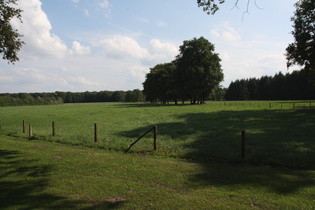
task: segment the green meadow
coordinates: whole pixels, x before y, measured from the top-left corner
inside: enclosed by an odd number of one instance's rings
[[[19,137],[28,138],[28,125],[32,124],[34,139],[99,148],[109,150],[124,151],[132,143],[156,124],[158,128],[158,150],[153,153],[153,133],[151,132],[131,148],[130,152],[139,153],[149,153],[155,155],[181,158],[209,162],[227,162],[234,163],[240,161],[256,165],[281,166],[299,168],[314,168],[315,156],[315,146],[314,142],[315,130],[315,109],[309,106],[309,102],[254,102],[209,102],[204,105],[159,105],[139,103],[97,103],[67,104],[51,106],[36,106],[0,107],[2,125],[1,134]],[[241,154],[241,130],[246,131],[246,155],[244,160],[240,160]],[[94,142],[94,123],[98,125],[98,142]],[[52,136],[52,120],[56,126],[56,136]],[[23,133],[23,119],[27,126],[26,133]]]
[[[1,124],[0,147],[0,209],[102,209],[116,208],[129,209],[227,209],[312,209],[315,205],[315,147],[314,138],[315,110],[309,102],[209,102],[205,105],[156,105],[139,103],[108,103],[68,104],[49,106],[0,107]],[[153,133],[149,134],[132,147],[130,151],[125,152],[131,143],[155,125],[158,127],[158,150],[153,152]],[[241,130],[246,130],[246,157],[241,159]],[[23,133],[22,120],[33,125],[33,139],[29,140],[28,131]],[[98,142],[94,142],[94,123],[98,124]],[[52,136],[52,120],[56,125],[56,136]]]

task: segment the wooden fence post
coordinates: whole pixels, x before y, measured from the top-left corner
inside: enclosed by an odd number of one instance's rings
[[[244,159],[245,157],[245,139],[246,139],[245,135],[245,131],[241,131],[241,159]]]
[[[33,137],[33,133],[32,124],[29,124],[29,139],[30,141]]]
[[[96,122],[94,125],[94,142],[97,142],[98,140],[98,130]]]
[[[154,151],[158,150],[157,149],[157,138],[158,134],[157,127],[155,124],[154,129]]]
[[[23,120],[23,126],[22,124],[23,128],[23,133],[26,133],[26,122],[27,121]]]
[[[55,136],[56,134],[56,128],[55,123],[56,122],[52,121],[52,136]]]

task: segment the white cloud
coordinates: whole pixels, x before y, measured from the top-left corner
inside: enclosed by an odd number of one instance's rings
[[[134,65],[129,68],[129,69],[131,76],[137,81],[135,82],[141,83],[145,81],[145,77],[146,73],[150,72],[149,71],[149,68],[144,66],[138,65]]]
[[[152,39],[150,42],[150,52],[153,54],[164,54],[166,57],[170,57],[174,58],[179,52],[179,48],[174,45],[174,44],[166,42],[164,43],[157,39]]]
[[[23,24],[17,19],[12,19],[12,24],[14,28],[18,29],[20,33],[24,35],[23,40],[26,44],[22,48],[22,55],[30,58],[37,59],[43,56],[52,56],[58,58],[62,58],[68,51],[67,46],[63,42],[58,36],[51,33],[52,27],[48,18],[41,8],[41,2],[38,0],[30,0],[26,1],[18,1],[19,6],[23,11],[22,16]]]
[[[100,85],[96,82],[91,81],[81,76],[79,76],[75,77],[69,78],[69,80],[71,83],[83,85],[88,86],[98,86]]]
[[[0,81],[3,82],[10,82],[14,81],[13,77],[11,76],[0,76]]]
[[[104,12],[105,17],[109,18],[111,14],[111,10],[109,1],[107,0],[103,0],[103,1],[99,3],[100,8],[105,11]]]
[[[103,8],[109,8],[110,4],[108,0],[104,0],[104,1],[99,3],[99,6]]]
[[[240,40],[241,38],[240,34],[238,33],[236,29],[235,29],[227,22],[222,22],[219,27],[216,28],[211,30],[211,36],[216,39],[222,39],[225,41],[231,42]]]
[[[78,0],[71,0],[72,2],[77,3],[80,1]]]
[[[91,50],[89,46],[82,46],[78,41],[74,41],[72,44],[72,50],[74,51],[71,51],[75,54],[80,55],[89,55]]]
[[[94,41],[93,44],[95,47],[100,46],[103,48],[105,54],[110,57],[118,59],[134,59],[138,61],[147,66],[155,65],[161,63],[168,62],[172,61],[179,52],[178,47],[171,43],[167,42],[163,42],[157,39],[152,39],[148,44],[147,48],[143,47],[134,39],[130,37],[120,35],[116,35],[111,38],[99,40]]]
[[[157,27],[166,27],[167,25],[167,23],[163,21],[156,19],[154,19],[154,21]]]
[[[99,45],[103,47],[105,54],[109,56],[109,57],[120,58],[140,58],[140,59],[148,56],[149,54],[147,49],[143,48],[133,39],[129,37],[120,35],[115,35],[114,37],[107,39],[103,39],[98,41],[94,41],[94,45],[97,46]]]
[[[155,65],[160,63],[171,62],[179,52],[179,48],[174,45],[174,44],[166,42],[161,42],[160,40],[156,39],[152,39],[149,44],[149,49],[150,55],[146,57],[142,60],[143,63],[150,66]]]
[[[86,16],[90,16],[90,13],[88,9],[83,9],[83,11],[85,15]]]

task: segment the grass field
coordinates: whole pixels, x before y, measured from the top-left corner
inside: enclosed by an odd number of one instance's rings
[[[211,102],[205,105],[165,105],[110,103],[68,104],[47,106],[0,107],[1,130],[0,135],[0,209],[103,209],[112,208],[135,209],[227,209],[312,209],[315,205],[315,145],[314,141],[315,110],[309,102]],[[151,134],[142,139],[127,153],[123,152],[133,142],[154,125],[158,125],[158,151],[153,151],[153,138]],[[246,130],[246,158],[242,161],[240,153],[240,134],[241,130]],[[28,133],[22,134],[22,120],[33,125],[34,139],[28,141]],[[99,141],[94,143],[94,123],[98,123],[99,133]],[[57,136],[52,136],[51,122],[55,120]]]
[[[240,161],[240,134],[242,130],[246,130],[246,158],[242,162],[258,165],[279,166],[314,169],[315,165],[315,145],[314,141],[315,131],[315,109],[309,109],[308,102],[303,105],[304,109],[292,109],[292,103],[285,103],[280,110],[280,102],[272,102],[270,110],[270,102],[212,102],[205,105],[158,105],[129,103],[102,103],[80,104],[69,104],[49,106],[0,107],[0,113],[2,124],[1,134],[27,138],[28,134],[22,134],[22,121],[24,120],[28,123],[32,123],[34,135],[36,139],[114,150],[123,151],[140,136],[154,125],[158,125],[158,151],[152,154],[156,155],[182,158],[208,162],[225,162],[234,163]],[[152,153],[153,145],[153,133],[140,140],[132,149],[131,152],[146,153]],[[94,144],[94,123],[98,124],[99,141]],[[52,136],[51,122],[55,120],[57,136]],[[295,102],[297,108],[299,103]]]
[[[26,139],[4,136],[0,136],[0,209],[107,209],[111,208],[132,209],[271,209],[314,209],[315,203],[315,171],[261,166],[253,166],[238,164],[223,164],[203,163],[172,158],[138,154],[129,154],[93,148],[67,145],[38,140],[30,141]]]

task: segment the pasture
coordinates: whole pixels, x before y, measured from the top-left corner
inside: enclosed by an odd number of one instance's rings
[[[69,104],[45,106],[0,107],[0,113],[2,124],[1,134],[19,137],[28,138],[28,132],[22,134],[22,122],[31,123],[33,128],[34,138],[47,141],[51,141],[75,145],[80,145],[111,150],[124,151],[134,141],[154,125],[158,125],[158,150],[153,153],[153,134],[147,135],[131,148],[130,152],[151,154],[153,155],[174,157],[209,162],[223,162],[236,163],[241,161],[250,164],[314,169],[315,155],[315,146],[314,142],[315,130],[315,110],[310,102],[263,102],[210,102],[204,105],[159,105],[139,103],[103,103]],[[240,137],[242,129],[246,131],[246,158],[241,160],[240,155],[241,149]],[[94,123],[98,125],[98,142],[94,142]],[[56,125],[56,136],[52,136],[52,120]]]
[[[209,102],[204,105],[160,105],[129,103],[108,103],[68,104],[49,106],[0,107],[1,129],[0,134],[0,175],[1,179],[0,208],[11,209],[50,209],[54,208],[71,209],[103,209],[112,208],[135,209],[194,209],[218,208],[247,209],[310,209],[314,207],[315,181],[314,167],[315,157],[314,129],[315,119],[315,110],[309,102]],[[130,152],[124,152],[137,138],[154,126],[158,125],[158,150],[153,152],[153,133],[147,135],[131,148]],[[240,146],[242,129],[246,131],[246,157],[241,159]],[[28,141],[28,133],[23,133],[23,120],[33,125],[33,139]],[[94,123],[98,124],[98,141],[94,143]],[[52,136],[52,120],[56,125],[56,136]]]

